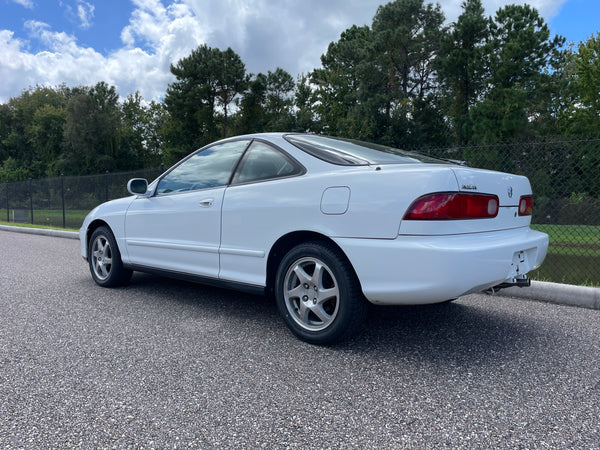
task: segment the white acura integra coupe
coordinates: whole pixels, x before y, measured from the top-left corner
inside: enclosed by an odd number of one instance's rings
[[[80,231],[82,257],[88,260],[92,278],[101,286],[112,287],[128,282],[133,270],[177,277],[273,296],[286,324],[300,339],[317,344],[333,343],[355,332],[366,314],[366,300],[375,304],[415,304],[438,303],[497,286],[529,285],[526,273],[540,265],[547,253],[548,235],[530,229],[533,200],[529,181],[525,177],[471,168],[391,148],[351,140],[303,134],[281,133],[242,136],[223,140],[196,151],[149,184],[143,179],[130,180],[128,190],[134,195],[102,204],[88,214]]]

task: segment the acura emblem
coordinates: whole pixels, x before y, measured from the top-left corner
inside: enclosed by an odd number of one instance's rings
[[[513,189],[511,185],[510,188],[509,186],[507,190],[508,194],[508,197],[511,198],[512,198],[513,194]]]

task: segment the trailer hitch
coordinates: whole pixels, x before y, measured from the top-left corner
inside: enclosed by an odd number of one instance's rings
[[[510,281],[506,281],[488,289],[485,292],[493,295],[500,290],[512,287],[527,287],[531,286],[531,280],[527,275],[523,274],[511,279]]]

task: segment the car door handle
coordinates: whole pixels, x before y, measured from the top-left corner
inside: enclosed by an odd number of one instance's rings
[[[200,206],[205,207],[209,207],[213,205],[214,199],[210,198],[211,199],[205,199],[199,202]]]

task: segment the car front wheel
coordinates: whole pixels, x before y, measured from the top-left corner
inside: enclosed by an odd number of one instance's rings
[[[120,253],[113,234],[107,227],[99,227],[92,234],[88,248],[88,260],[91,274],[95,282],[99,285],[105,287],[112,287],[121,285],[127,283],[131,277],[132,271],[124,268],[122,262]]]
[[[299,245],[288,252],[284,257],[277,271],[275,292],[278,308],[287,325],[296,336],[307,342],[315,344],[330,344],[348,337],[357,331],[366,316],[367,305],[362,293],[359,282],[349,262],[339,250],[330,244],[318,242],[310,242]]]

